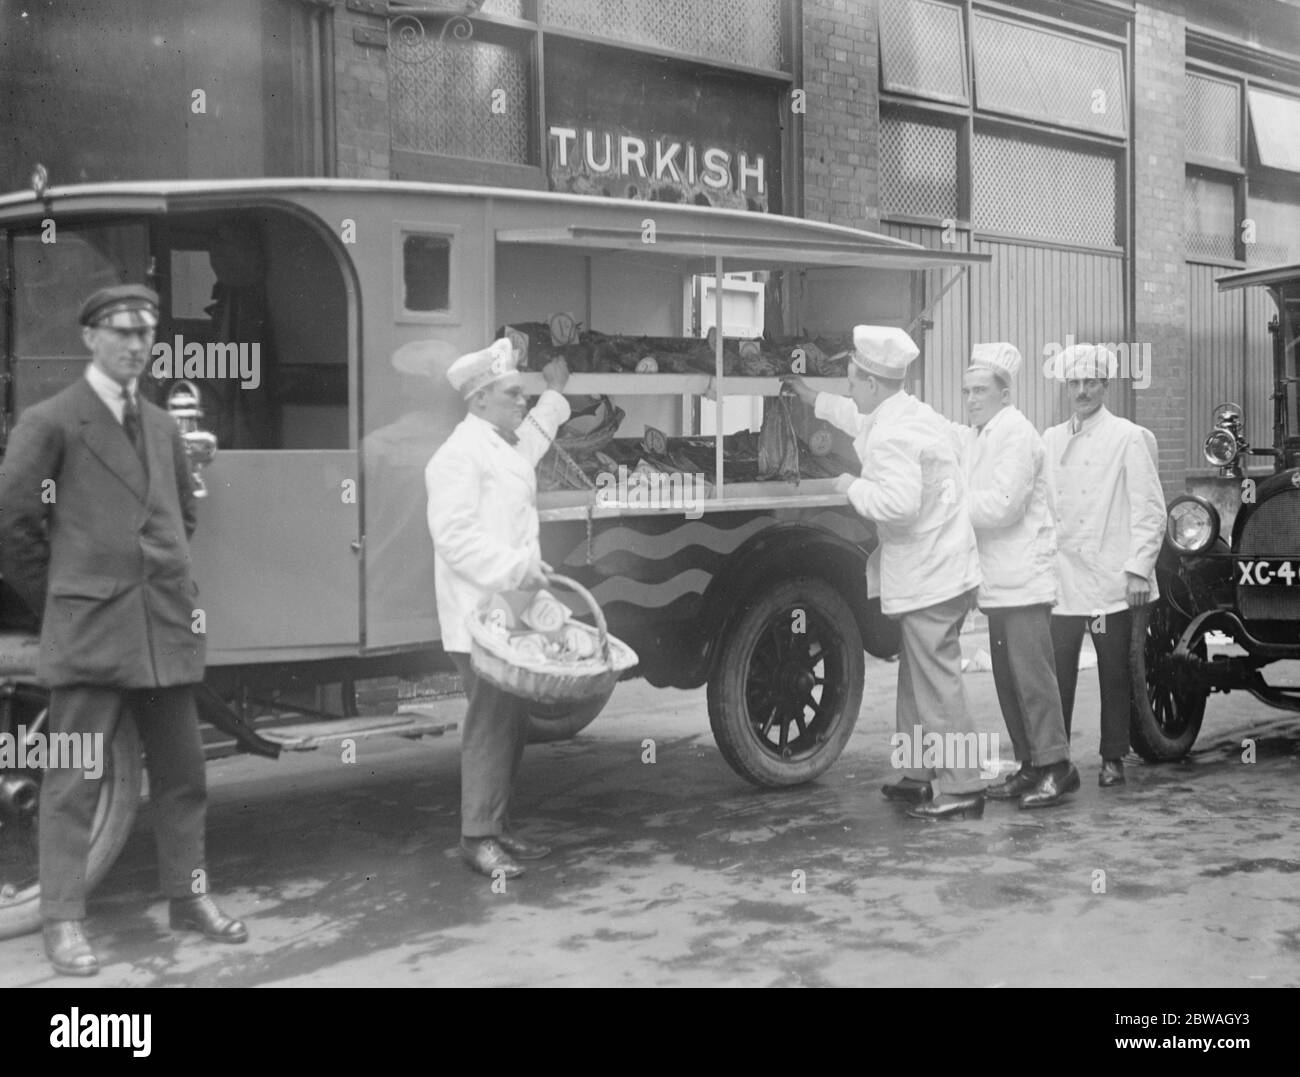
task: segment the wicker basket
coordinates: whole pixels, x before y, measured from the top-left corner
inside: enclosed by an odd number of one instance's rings
[[[623,672],[635,666],[639,659],[635,652],[621,641],[609,635],[604,616],[592,595],[573,579],[555,574],[547,574],[548,582],[565,586],[577,593],[588,605],[596,621],[595,630],[579,622],[577,626],[598,636],[597,661],[583,663],[575,670],[571,664],[545,661],[533,663],[521,663],[517,654],[504,639],[494,634],[484,625],[484,608],[471,613],[467,622],[472,639],[471,664],[476,674],[499,689],[529,700],[542,703],[576,703],[610,692]]]

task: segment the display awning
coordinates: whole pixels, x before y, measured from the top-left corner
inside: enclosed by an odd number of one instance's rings
[[[1215,282],[1220,290],[1228,290],[1258,285],[1269,286],[1290,281],[1300,280],[1300,263],[1241,271],[1218,277]]]
[[[1260,163],[1265,166],[1300,173],[1300,99],[1252,88],[1247,92],[1253,130]]]
[[[707,274],[714,270],[714,258],[722,257],[728,271],[801,266],[912,269],[927,269],[947,266],[981,264],[991,261],[990,254],[930,249],[882,235],[860,231],[855,238],[828,237],[824,234],[800,235],[789,230],[801,223],[796,218],[778,218],[780,229],[769,229],[763,216],[757,214],[752,234],[715,234],[657,229],[652,234],[640,228],[598,225],[573,225],[546,228],[497,230],[499,243],[565,248],[593,252],[636,252],[639,257],[661,258],[688,272]]]

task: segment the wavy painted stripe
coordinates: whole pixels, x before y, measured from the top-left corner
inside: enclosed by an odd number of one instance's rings
[[[699,546],[693,546],[676,552],[659,560],[652,561],[624,550],[614,551],[598,561],[588,569],[598,579],[619,576],[623,576],[647,583],[663,582],[684,571],[691,569],[700,569],[711,574],[716,572],[727,555]],[[583,555],[581,568],[587,568]]]
[[[608,579],[591,588],[592,594],[603,608],[606,603],[625,602],[641,608],[652,609],[661,607],[686,594],[701,594],[707,587],[712,578],[712,574],[698,569],[693,569],[681,573],[666,582],[652,584],[642,583],[622,577]]]
[[[715,526],[701,520],[689,522],[670,531],[652,534],[623,525],[601,531],[593,538],[592,559],[597,561],[615,551],[621,550],[655,561],[675,555],[689,546],[698,545],[723,555],[733,552],[751,536],[772,525],[773,520],[770,516],[762,515],[741,525],[729,528]],[[587,555],[585,539],[564,560],[564,565],[577,566],[586,565]]]

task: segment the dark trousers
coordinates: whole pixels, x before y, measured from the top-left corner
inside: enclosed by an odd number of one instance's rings
[[[448,652],[457,667],[466,694],[468,705],[462,736],[461,761],[462,836],[469,839],[496,836],[509,829],[509,808],[512,790],[527,739],[528,715],[527,701],[498,689],[474,674],[468,653]]]
[[[1050,627],[1050,606],[1042,605],[987,610],[993,675],[1000,705],[1017,760],[1037,768],[1069,759],[1069,745],[1057,676]]]
[[[1132,609],[1126,609],[1118,612],[1088,616],[1051,616],[1051,634],[1067,738],[1070,730],[1078,675],[1078,663],[1084,631],[1090,634],[1097,653],[1101,703],[1101,729],[1100,754],[1103,759],[1120,759],[1129,752],[1131,711],[1130,650],[1132,630]]]
[[[99,741],[106,760],[124,706],[130,709],[144,747],[159,864],[160,889],[167,898],[192,896],[195,871],[204,868],[206,789],[205,764],[192,688],[187,685],[167,688],[122,689],[93,686],[60,687],[52,689],[47,727],[50,733],[93,734]],[[42,781],[39,811],[40,903],[44,919],[83,919],[85,915],[87,863],[100,780],[87,778],[83,769],[47,769]]]

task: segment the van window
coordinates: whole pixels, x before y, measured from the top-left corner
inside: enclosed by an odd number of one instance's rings
[[[403,307],[406,311],[420,313],[448,312],[450,308],[451,258],[451,236],[426,233],[404,233],[402,242]]]

